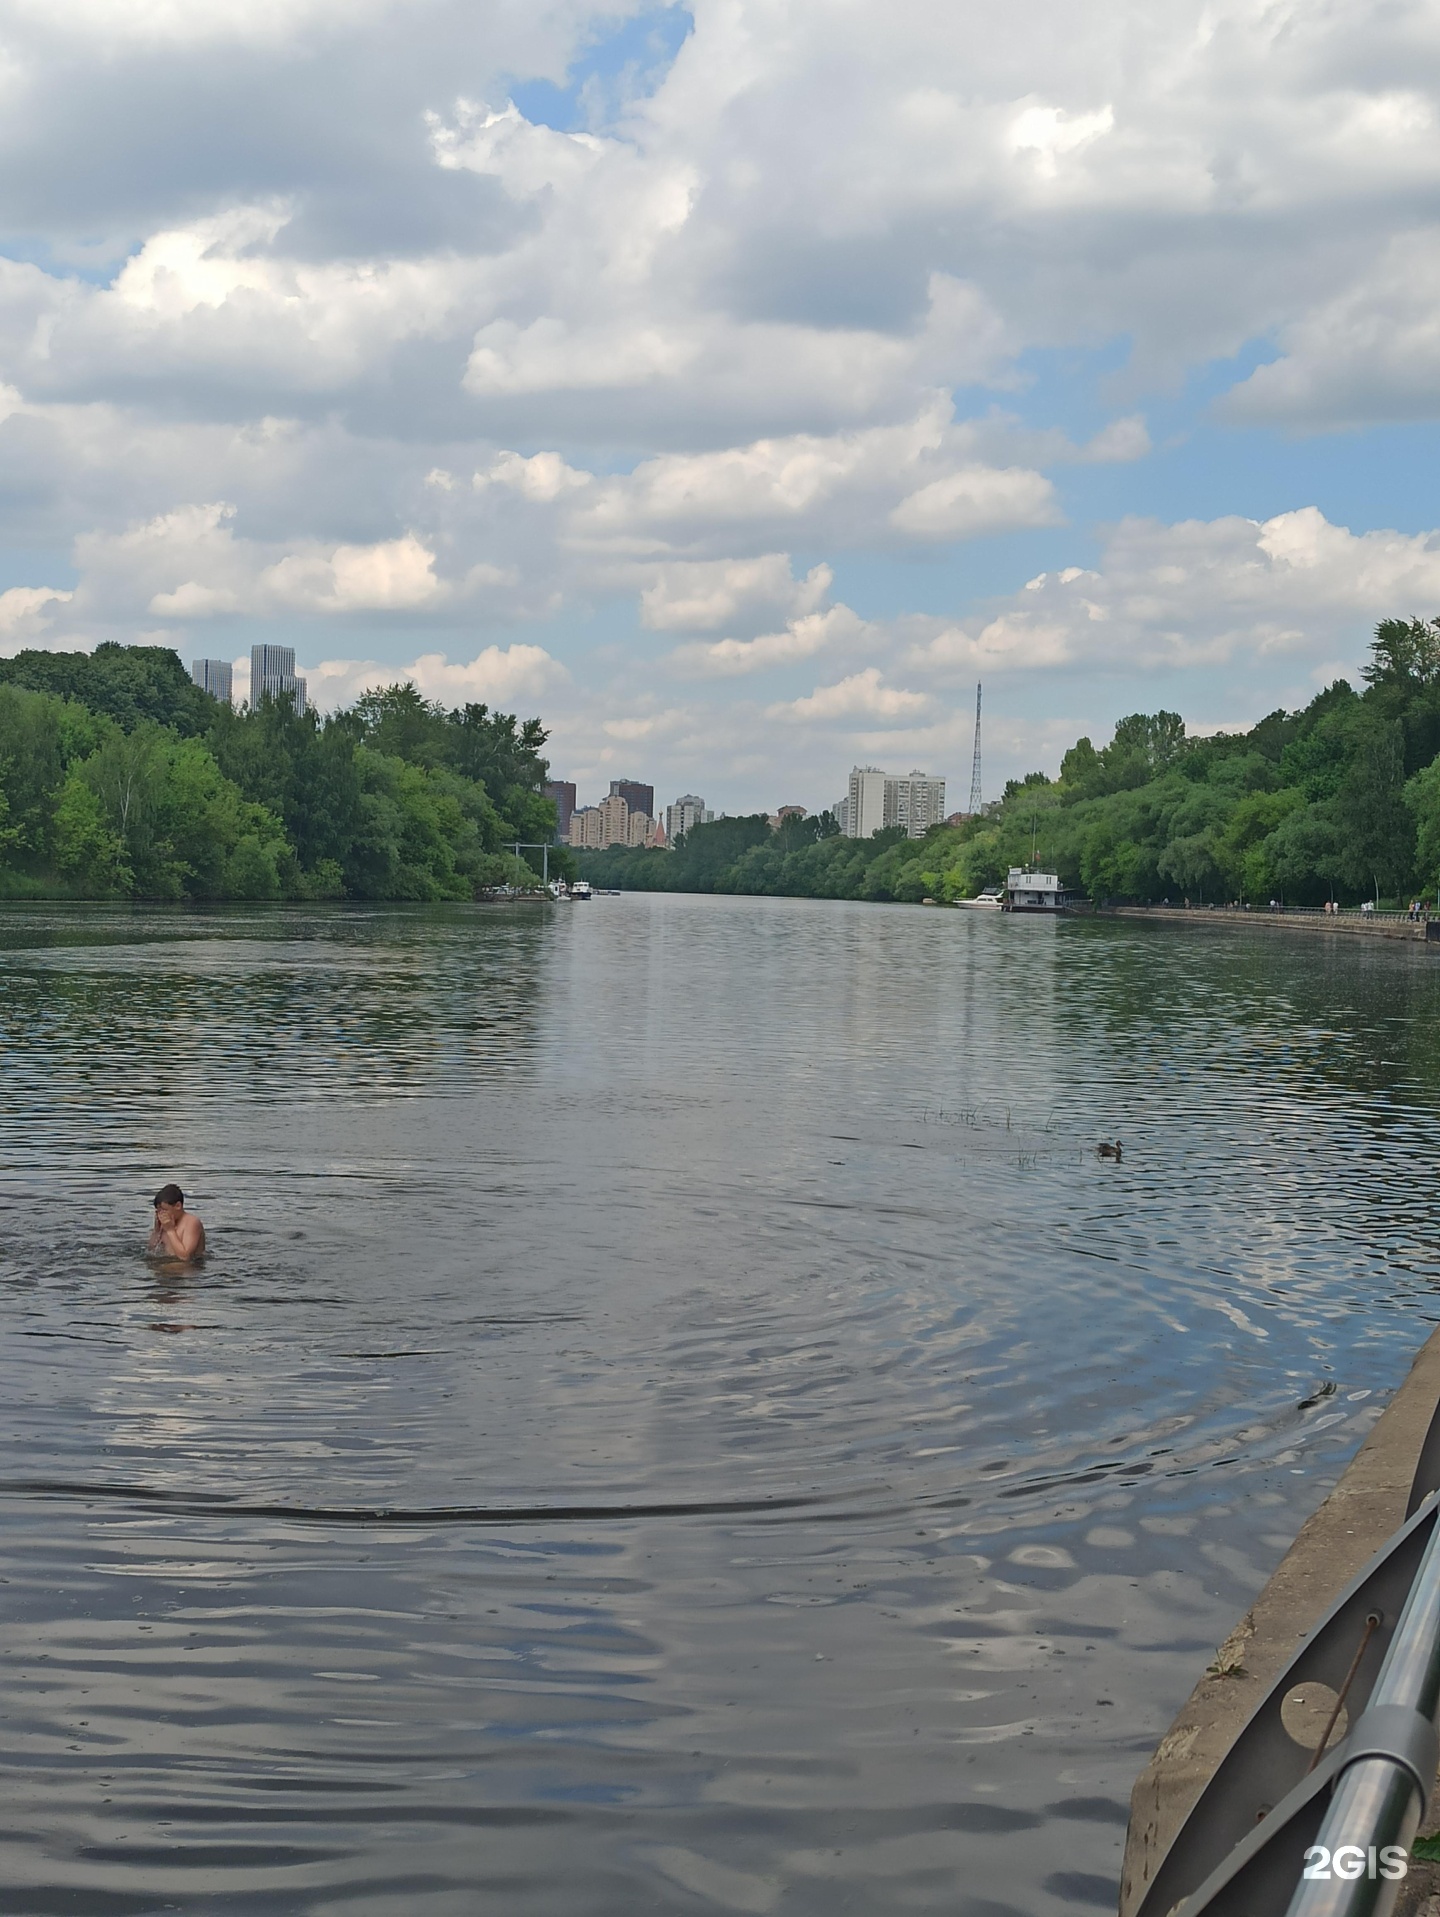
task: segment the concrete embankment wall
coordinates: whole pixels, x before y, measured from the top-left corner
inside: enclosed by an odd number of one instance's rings
[[[1181,1823],[1238,1733],[1309,1630],[1349,1582],[1401,1524],[1416,1466],[1440,1393],[1440,1334],[1437,1330],[1423,1346],[1405,1380],[1335,1488],[1303,1528],[1256,1601],[1227,1640],[1166,1733],[1133,1789],[1122,1875],[1120,1914],[1131,1916]],[[1440,1910],[1440,1867],[1415,1862],[1404,1885],[1395,1917]],[[1440,1798],[1432,1801],[1421,1829],[1428,1833],[1440,1826]]]
[[[1101,909],[1096,916],[1164,921],[1199,926],[1259,928],[1313,933],[1328,936],[1357,936],[1426,943],[1427,925],[1404,917],[1384,917],[1368,914],[1328,915],[1320,912],[1304,913],[1271,912],[1267,909],[1242,911],[1231,908],[1112,907]],[[1432,940],[1433,949],[1440,955],[1440,940]]]

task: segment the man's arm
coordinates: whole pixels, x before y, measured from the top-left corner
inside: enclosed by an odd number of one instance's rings
[[[203,1225],[199,1219],[187,1213],[172,1224],[163,1225],[157,1221],[147,1249],[181,1259],[193,1259],[204,1251],[205,1242]]]
[[[167,1235],[177,1255],[187,1258],[197,1257],[204,1250],[205,1238],[203,1225],[197,1217],[186,1212]]]

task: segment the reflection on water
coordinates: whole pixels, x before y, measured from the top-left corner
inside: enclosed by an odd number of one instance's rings
[[[977,1917],[1111,1908],[1130,1779],[1195,1676],[1362,1436],[1434,1319],[1437,976],[1425,947],[1337,949],[1318,939],[779,901],[625,897],[567,910],[11,911],[0,924],[3,1477],[0,1913],[272,1913],[958,1912]],[[200,1271],[147,1263],[148,1194],[173,1175],[207,1221],[212,1251]],[[1099,1161],[1094,1141],[1120,1134],[1124,1163]]]

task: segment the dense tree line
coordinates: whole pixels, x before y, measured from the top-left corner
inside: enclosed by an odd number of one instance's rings
[[[1440,620],[1386,620],[1377,629],[1361,692],[1338,680],[1298,712],[1275,711],[1247,732],[1190,738],[1179,715],[1168,712],[1127,716],[1102,749],[1083,737],[1065,754],[1057,780],[1038,772],[1015,782],[979,818],[909,841],[893,830],[863,842],[838,837],[830,816],[786,824],[773,834],[764,818],[726,819],[696,828],[671,852],[615,850],[583,856],[583,874],[598,883],[627,887],[880,900],[958,899],[1003,880],[1008,868],[1036,857],[1070,886],[1098,901],[1181,899],[1309,904],[1436,895],[1440,854]]]
[[[543,726],[473,704],[447,711],[404,682],[363,696],[354,706],[323,719],[273,699],[236,711],[197,689],[172,650],[105,644],[90,654],[26,652],[0,664],[0,895],[158,899],[468,899],[505,884],[533,886],[541,855],[516,858],[506,843],[551,839],[556,811],[540,790],[548,774]]]

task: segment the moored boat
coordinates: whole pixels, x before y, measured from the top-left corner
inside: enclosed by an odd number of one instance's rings
[[[1010,912],[1054,914],[1063,913],[1070,909],[1067,895],[1057,874],[1028,866],[1009,869],[1002,909]]]

